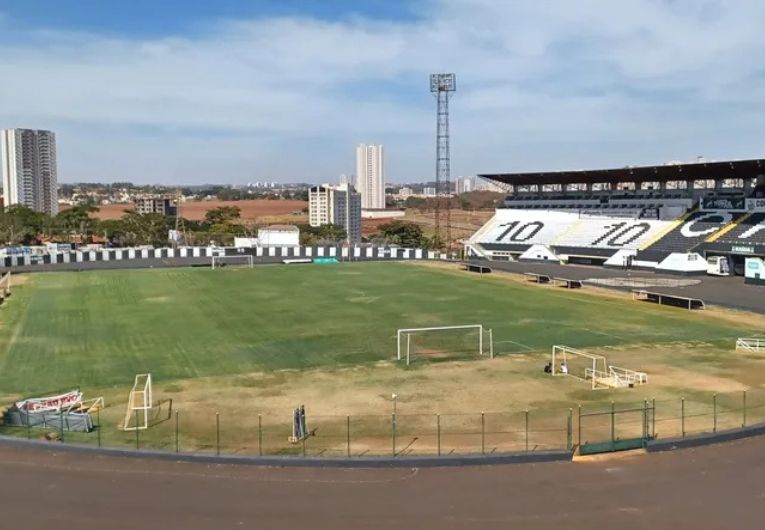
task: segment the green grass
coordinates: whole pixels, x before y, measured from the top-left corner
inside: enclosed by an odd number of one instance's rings
[[[497,355],[548,350],[552,344],[586,347],[641,343],[650,344],[677,341],[706,341],[728,347],[744,328],[682,310],[515,283],[500,278],[482,277],[402,264],[367,263],[330,266],[270,266],[251,269],[179,269],[32,274],[0,310],[0,394],[28,394],[80,386],[84,388],[116,385],[129,386],[135,373],[148,372],[163,382],[205,376],[372,363],[394,357],[396,328],[474,323],[493,328]]]

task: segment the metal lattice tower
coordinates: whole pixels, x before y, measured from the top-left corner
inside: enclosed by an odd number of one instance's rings
[[[181,200],[182,194],[181,190],[178,188],[176,195],[176,205],[175,228],[176,233],[181,237],[173,242],[173,247],[176,248],[180,245],[187,246],[188,244],[186,236],[185,222],[182,216],[181,206],[182,202]]]
[[[455,74],[430,74],[430,90],[437,99],[436,163],[436,194],[435,217],[435,239],[438,245],[451,244],[451,200],[449,126],[449,99],[452,93],[456,91],[456,81]],[[441,225],[441,216],[445,213],[446,237],[444,242],[442,238]],[[445,206],[441,203],[445,200]]]

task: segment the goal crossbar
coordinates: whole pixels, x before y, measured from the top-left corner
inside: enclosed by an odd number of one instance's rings
[[[407,337],[405,349],[406,353],[406,364],[410,366],[411,344],[411,337],[413,334],[443,331],[464,330],[478,330],[478,355],[484,355],[484,332],[488,333],[489,357],[494,358],[493,341],[493,333],[491,329],[484,329],[484,325],[479,324],[471,325],[439,326],[416,328],[403,328],[397,330],[397,359],[401,360],[403,356],[402,353],[402,335]]]

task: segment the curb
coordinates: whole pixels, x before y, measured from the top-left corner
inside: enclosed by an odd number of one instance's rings
[[[195,462],[213,464],[231,464],[276,467],[352,468],[414,468],[517,464],[567,461],[571,461],[571,451],[549,451],[497,454],[489,455],[418,456],[384,457],[309,457],[275,456],[220,455],[201,453],[179,453],[151,450],[135,450],[111,448],[99,448],[88,445],[59,443],[0,435],[0,446],[49,450],[57,452],[82,453],[131,458],[142,458],[183,462]]]

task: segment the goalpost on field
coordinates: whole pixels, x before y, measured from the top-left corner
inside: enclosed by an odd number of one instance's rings
[[[410,365],[412,355],[417,353],[418,347],[422,350],[428,350],[432,353],[444,354],[475,353],[481,356],[486,355],[494,359],[493,338],[492,329],[486,328],[480,324],[467,325],[444,326],[415,328],[403,328],[397,330],[397,360],[406,359],[406,364]]]
[[[765,352],[765,338],[738,338],[736,342],[736,351],[747,351],[756,353],[760,353]]]
[[[6,272],[0,279],[0,301],[10,296],[11,292],[11,272]]]
[[[149,425],[149,413],[152,408],[152,382],[151,374],[136,374],[133,387],[129,395],[127,409],[124,421],[123,430],[127,431],[142,430],[147,429]]]
[[[246,266],[252,268],[254,265],[254,257],[251,255],[232,255],[230,256],[212,256],[211,267],[214,269],[229,265],[233,265]]]
[[[553,376],[567,375],[591,383],[592,390],[608,388],[632,387],[636,385],[646,384],[648,377],[646,373],[607,364],[605,356],[591,353],[560,345],[556,345],[552,347],[551,372]]]

